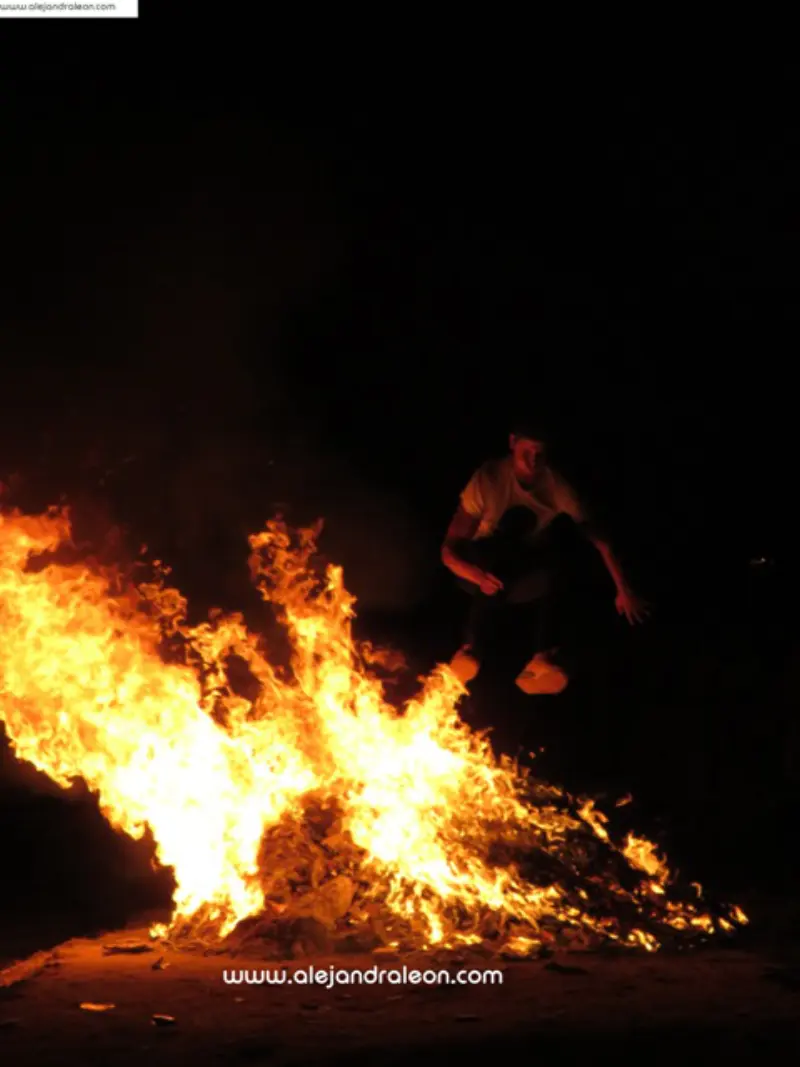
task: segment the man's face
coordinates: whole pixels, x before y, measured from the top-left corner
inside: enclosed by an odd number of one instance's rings
[[[544,446],[543,442],[523,437],[512,435],[510,441],[514,473],[518,480],[524,484],[532,481],[538,468],[543,460],[544,452]]]

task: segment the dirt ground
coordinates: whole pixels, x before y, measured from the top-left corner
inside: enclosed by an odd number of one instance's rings
[[[179,953],[149,944],[143,953],[108,953],[109,945],[148,943],[143,928],[90,939],[76,939],[33,955],[15,972],[5,972],[5,987],[0,989],[0,1062],[18,1067],[92,1063],[128,1065],[262,1063],[271,1065],[433,1063],[469,1052],[482,1056],[546,1057],[559,1064],[586,1061],[606,1052],[620,1062],[676,1063],[676,1057],[715,1055],[735,1063],[791,1062],[800,1047],[800,969],[785,954],[752,948],[710,947],[690,954],[619,956],[579,953],[534,961],[482,960],[475,956],[423,955],[391,959],[351,956],[281,963]],[[396,984],[387,975],[401,967],[457,971],[500,968],[501,981],[477,984]],[[377,966],[386,976],[375,984],[302,985],[296,970],[310,967],[367,972]],[[286,970],[295,983],[279,985],[232,985],[223,980],[223,970],[244,968]],[[115,1005],[104,1012],[81,1009],[83,1003]],[[163,1026],[152,1021],[156,1013],[173,1017]]]

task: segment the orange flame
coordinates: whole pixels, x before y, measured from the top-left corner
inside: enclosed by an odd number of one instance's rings
[[[570,869],[570,838],[588,827],[597,840],[612,847],[605,818],[588,800],[576,816],[563,809],[560,790],[536,782],[505,758],[495,758],[486,738],[469,730],[456,711],[464,688],[444,665],[422,681],[419,696],[398,712],[386,702],[381,684],[367,669],[380,655],[352,639],[354,600],[344,588],[341,568],[330,566],[321,584],[312,567],[317,529],[293,532],[277,521],[250,539],[252,576],[263,596],[280,610],[294,649],[290,673],[275,667],[241,617],[218,614],[199,626],[186,625],[186,600],[162,578],[133,587],[118,571],[59,561],[71,537],[68,514],[54,509],[42,516],[0,514],[0,714],[15,752],[64,788],[83,778],[112,824],[136,838],[151,830],[160,864],[173,868],[176,881],[172,926],[209,924],[220,938],[265,906],[258,856],[265,832],[287,819],[301,820],[310,796],[332,799],[342,812],[341,830],[361,852],[361,877],[394,915],[407,922],[425,945],[478,941],[487,915],[508,926],[511,950],[528,953],[541,944],[546,923],[602,934],[632,947],[658,948],[658,938],[642,928],[622,932],[611,918],[594,915],[585,889],[571,890],[553,877],[535,885],[522,874],[519,861],[492,856],[499,844],[514,856],[534,847],[560,857]],[[619,853],[648,876],[635,890],[612,886],[613,898],[644,908],[656,890],[665,894],[668,870],[647,841],[630,836]],[[232,654],[245,661],[261,690],[251,701],[233,693],[226,668]],[[692,905],[670,903],[661,920],[676,929],[716,927]],[[165,640],[182,649],[182,661],[164,655]]]

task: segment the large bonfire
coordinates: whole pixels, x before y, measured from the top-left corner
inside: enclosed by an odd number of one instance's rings
[[[173,869],[176,886],[171,920],[152,934],[185,944],[261,943],[281,952],[300,943],[423,948],[476,945],[526,956],[553,942],[608,943],[654,951],[664,942],[730,932],[747,919],[737,908],[709,910],[701,904],[699,887],[682,893],[652,843],[629,833],[615,840],[610,821],[590,800],[568,796],[493,751],[486,737],[470,730],[456,711],[464,689],[444,665],[420,681],[419,694],[398,711],[387,701],[379,671],[380,651],[352,638],[353,602],[335,565],[320,575],[314,565],[317,530],[294,531],[277,520],[250,538],[250,572],[262,596],[274,606],[292,644],[291,668],[280,667],[240,616],[215,613],[202,625],[188,626],[185,599],[165,582],[166,572],[156,564],[148,582],[132,582],[129,573],[69,557],[71,530],[68,512],[52,509],[43,516],[0,512],[0,713],[15,752],[66,789],[84,779],[110,823],[135,838],[151,833],[159,863]],[[250,700],[238,694],[229,677],[233,661],[246,664],[255,682]]]

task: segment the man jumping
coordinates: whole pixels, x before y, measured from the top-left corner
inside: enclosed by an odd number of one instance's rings
[[[450,665],[465,686],[479,671],[487,629],[492,625],[497,611],[512,605],[531,605],[536,617],[531,636],[531,651],[535,653],[515,681],[526,694],[553,694],[561,692],[569,682],[565,670],[556,663],[551,630],[552,597],[558,570],[558,528],[565,518],[573,521],[597,549],[615,585],[617,610],[632,624],[641,622],[648,613],[646,606],[632,591],[608,542],[595,530],[575,492],[547,462],[543,435],[528,423],[516,423],[509,438],[510,452],[504,459],[488,461],[478,468],[461,494],[460,504],[449,526],[442,548],[442,561],[473,599],[464,643]]]

